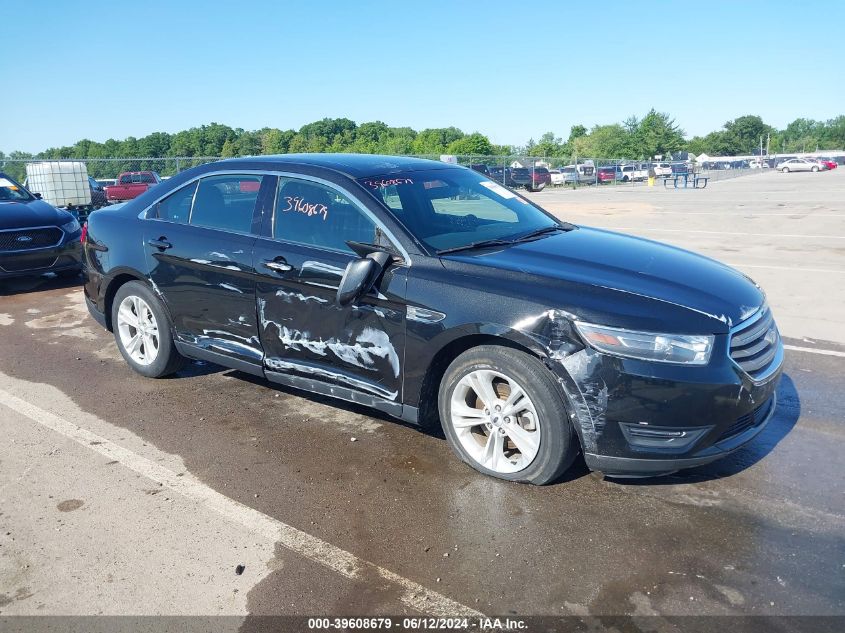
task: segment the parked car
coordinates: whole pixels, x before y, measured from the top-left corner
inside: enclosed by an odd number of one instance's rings
[[[614,182],[621,179],[621,171],[615,166],[606,166],[597,168],[597,183],[601,183]]]
[[[530,190],[533,181],[530,168],[511,168],[510,175],[511,184],[508,186],[519,187],[523,187]]]
[[[551,184],[551,176],[548,169],[544,167],[535,167],[531,172],[531,176],[532,180],[531,184],[526,186],[526,189],[532,192],[537,192],[543,190],[546,186]]]
[[[486,164],[470,164],[470,168],[477,172],[489,177],[490,176],[490,172]]]
[[[108,201],[113,202],[122,202],[136,198],[162,181],[158,173],[151,171],[139,171],[137,172],[125,172],[120,174],[117,180],[117,184],[105,187],[105,190]]]
[[[560,185],[579,184],[594,183],[596,178],[594,166],[590,165],[578,164],[580,165],[570,165],[551,171],[551,183]]]
[[[489,178],[507,187],[517,187],[511,176],[512,172],[511,168],[493,167],[489,167]]]
[[[94,210],[100,208],[109,204],[105,191],[105,188],[97,181],[93,178],[89,176],[88,179],[91,195],[91,206]]]
[[[631,182],[644,181],[648,176],[648,169],[642,165],[636,164],[628,164],[619,166],[620,175],[618,179],[619,180],[626,183]]]
[[[834,159],[825,157],[818,160],[829,170],[838,168],[838,163]]]
[[[778,164],[777,169],[784,173],[805,171],[816,172],[821,170],[819,163],[815,161],[811,161],[803,158],[794,158],[785,161]]]
[[[549,170],[551,185],[555,186],[559,186],[565,184],[565,180],[564,175],[562,168],[554,168]]]
[[[660,163],[654,163],[652,166],[656,177],[660,177],[664,178],[668,177],[672,175],[672,165],[669,163],[662,162]]]
[[[278,383],[370,406],[417,425],[441,424],[450,446],[461,459],[487,475],[539,484],[555,480],[582,451],[588,467],[612,475],[652,475],[707,463],[739,448],[759,433],[773,414],[784,351],[763,291],[745,275],[710,259],[652,241],[560,221],[524,197],[467,168],[414,158],[342,154],[306,154],[232,159],[191,168],[124,205],[108,207],[91,215],[84,245],[86,277],[84,291],[90,314],[114,335],[122,357],[137,373],[153,378],[173,374],[190,358],[209,361]],[[228,183],[256,182],[259,190],[249,197],[226,193]]]
[[[68,211],[57,209],[40,198],[40,194],[32,194],[8,175],[0,172],[0,278],[36,275],[51,272],[61,276],[78,276],[81,271],[81,225]]]

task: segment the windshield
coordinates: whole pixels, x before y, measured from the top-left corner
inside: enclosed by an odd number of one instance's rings
[[[33,196],[20,185],[6,175],[0,174],[0,201],[30,201],[34,199]]]
[[[466,169],[442,169],[408,172],[386,176],[362,178],[358,181],[390,209],[395,217],[423,244],[434,251],[456,248],[481,241],[501,239],[507,240],[545,228],[560,225],[554,219],[512,191],[476,172]]]

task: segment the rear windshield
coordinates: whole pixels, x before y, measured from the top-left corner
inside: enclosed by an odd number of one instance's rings
[[[7,176],[0,174],[0,202],[5,201],[30,201],[34,199],[32,195],[18,183]]]
[[[462,246],[478,241],[492,239],[509,239],[560,223],[512,191],[478,173],[468,169],[456,168],[407,172],[385,176],[363,178],[358,181],[390,210],[395,217],[424,245],[434,251]]]

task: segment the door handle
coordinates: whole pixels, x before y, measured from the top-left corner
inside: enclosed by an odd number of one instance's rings
[[[277,272],[286,272],[292,270],[293,267],[286,262],[283,258],[279,257],[274,260],[265,261],[263,265],[268,268]]]
[[[148,241],[148,245],[159,249],[163,251],[172,248],[172,244],[167,241],[166,237],[163,236],[157,239],[152,239]]]

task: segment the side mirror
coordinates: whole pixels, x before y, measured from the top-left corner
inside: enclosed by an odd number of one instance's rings
[[[337,291],[336,303],[340,306],[346,306],[353,302],[367,292],[375,279],[379,270],[379,266],[375,260],[367,257],[350,261],[344,273]]]
[[[347,266],[338,288],[336,303],[340,306],[348,305],[367,293],[388,265],[397,259],[395,256],[375,246],[350,241],[346,242],[361,258],[351,261]]]
[[[37,193],[33,193],[33,196],[37,199],[42,199],[42,195],[43,194],[35,192]]]

